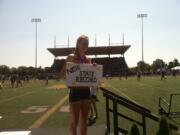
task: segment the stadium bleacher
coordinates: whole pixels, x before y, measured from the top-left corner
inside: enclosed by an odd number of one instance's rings
[[[130,45],[120,45],[122,46],[116,45],[118,46],[98,46],[92,47],[92,46],[88,48],[87,53],[88,56],[97,56],[92,58],[92,63],[95,63],[103,65],[103,75],[114,76],[126,76],[128,72],[128,66],[126,63],[124,56],[125,52],[130,48]],[[71,53],[73,53],[75,49],[76,48],[66,47],[64,48],[47,48],[47,49],[50,53],[54,55],[55,58],[50,70],[52,72],[50,73],[56,74],[60,72],[65,62],[65,59],[62,59],[62,57],[67,56]],[[117,57],[110,57],[114,55],[120,55]],[[61,59],[58,59],[58,57],[61,57]],[[108,57],[103,57],[104,55]],[[102,57],[99,57],[100,56]]]
[[[103,65],[104,69],[103,70],[103,75],[107,75],[108,74],[110,76],[115,76],[124,75],[123,73],[128,70],[128,67],[124,58],[125,57],[112,57],[114,58],[106,57],[101,57],[99,58],[92,58],[92,63],[95,63]],[[60,72],[65,62],[65,59],[54,59],[54,61],[51,67],[52,70],[50,70],[54,72],[52,73],[56,73]]]

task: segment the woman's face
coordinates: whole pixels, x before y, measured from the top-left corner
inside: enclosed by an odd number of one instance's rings
[[[87,51],[89,42],[88,41],[87,39],[82,39],[80,43],[79,42],[78,46],[80,53],[85,53]]]

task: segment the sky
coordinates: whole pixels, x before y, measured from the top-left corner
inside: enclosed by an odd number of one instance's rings
[[[150,64],[157,58],[163,59],[166,62],[172,61],[176,57],[180,62],[180,0],[0,0],[0,65],[6,65],[11,67],[26,66],[34,66],[35,60],[35,24],[31,22],[31,18],[41,18],[41,23],[38,23],[38,38],[37,44],[38,46],[37,65],[44,67],[53,65],[54,56],[46,49],[54,47],[54,36],[56,36],[56,42],[60,45],[66,45],[68,37],[69,35],[70,46],[75,46],[76,39],[81,35],[84,34],[89,36],[90,46],[94,46],[94,39],[96,34],[97,41],[97,45],[108,45],[108,34],[110,34],[112,43],[122,43],[122,33],[124,33],[125,43],[126,44],[131,46],[125,54],[125,58],[129,67],[137,66],[137,62],[141,60],[141,20],[137,18],[137,14],[142,13],[148,14],[148,18],[144,18],[144,61]]]

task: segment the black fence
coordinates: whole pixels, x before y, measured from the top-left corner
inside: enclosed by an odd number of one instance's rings
[[[105,97],[106,109],[106,118],[107,130],[107,134],[112,133],[114,133],[114,135],[118,135],[119,133],[119,132],[123,134],[128,134],[128,132],[127,130],[122,128],[120,124],[118,122],[118,118],[121,117],[131,122],[135,122],[140,126],[142,127],[143,131],[143,135],[147,135],[146,118],[148,118],[152,120],[157,122],[159,121],[159,117],[155,116],[157,115],[152,114],[150,110],[138,104],[133,102],[110,91],[102,87],[99,88],[103,91],[103,96]],[[126,115],[119,112],[118,111],[118,105],[121,105],[141,115],[142,117],[142,121],[138,121],[132,118],[129,118],[131,117]],[[110,113],[114,114],[113,115],[113,131],[111,131],[110,122]],[[176,125],[170,124],[170,128],[176,130],[178,130],[178,128]],[[112,101],[112,109],[110,106],[110,101]]]
[[[172,93],[174,94],[170,94],[170,97],[169,102],[163,98],[161,97],[159,97],[159,105],[158,103],[159,109],[159,114],[168,116],[169,117],[180,117],[180,110],[176,111],[174,111],[172,110],[172,106],[173,102],[172,104],[173,98],[175,96],[179,96],[180,99],[180,93]]]

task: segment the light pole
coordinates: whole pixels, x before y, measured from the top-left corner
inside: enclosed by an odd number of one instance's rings
[[[31,21],[32,22],[36,23],[35,24],[35,68],[37,68],[37,23],[40,22],[41,22],[41,18],[32,18]]]
[[[143,38],[143,18],[147,17],[147,14],[139,14],[138,13],[137,18],[141,18],[142,24],[142,62],[144,62],[144,50],[143,41],[144,43]]]

